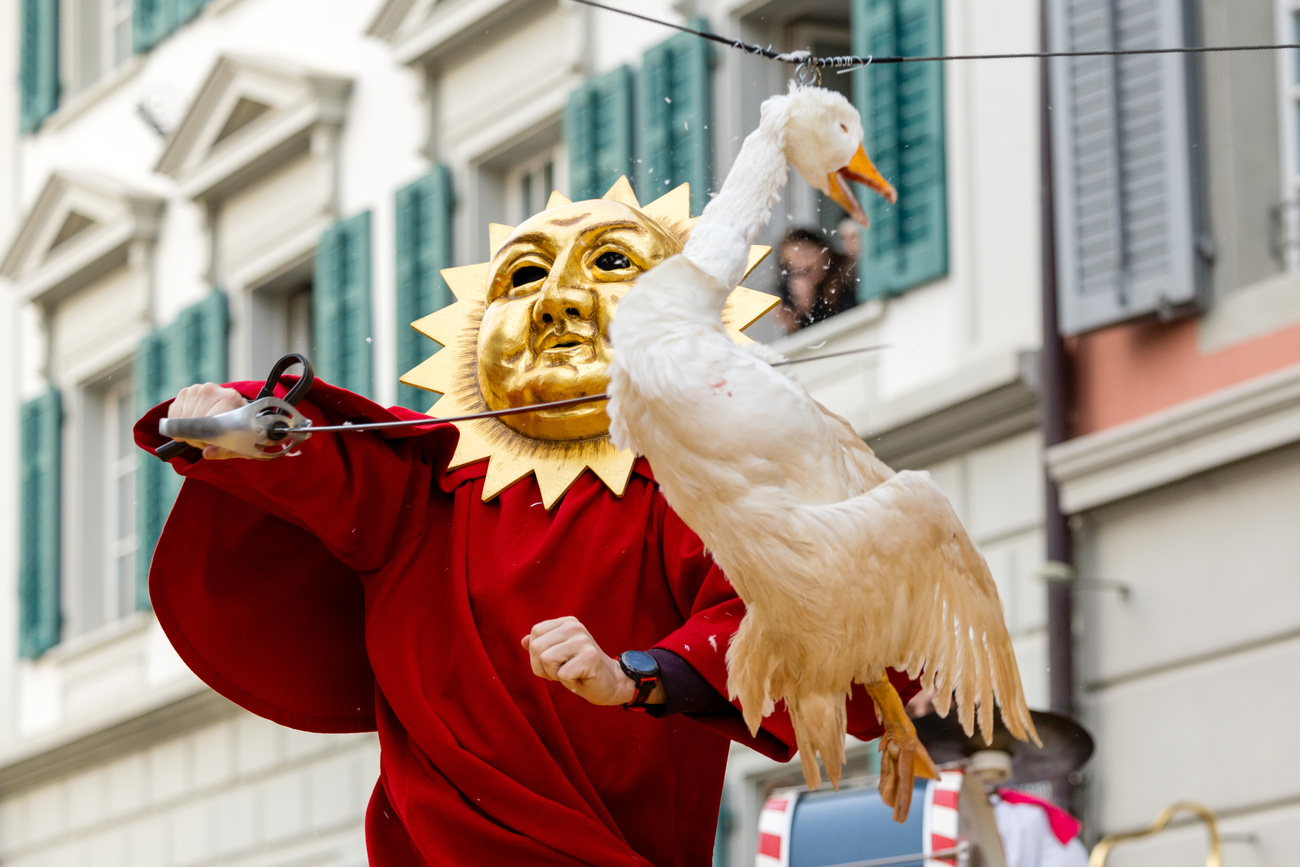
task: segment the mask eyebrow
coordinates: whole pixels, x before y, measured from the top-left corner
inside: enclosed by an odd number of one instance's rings
[[[616,220],[594,224],[584,228],[580,233],[580,239],[589,240],[594,236],[615,230],[624,230],[642,236],[647,234],[646,229],[641,225],[635,222],[627,220]]]
[[[553,237],[543,232],[529,232],[512,239],[509,243],[498,250],[497,256],[500,256],[507,251],[513,249],[517,246],[526,245],[542,248],[549,248],[549,243]]]

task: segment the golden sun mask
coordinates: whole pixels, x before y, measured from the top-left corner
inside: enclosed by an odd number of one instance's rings
[[[689,185],[683,185],[642,208],[624,177],[602,199],[575,203],[554,192],[545,210],[515,228],[495,224],[489,227],[493,252],[490,262],[441,271],[457,302],[413,323],[414,328],[446,347],[403,376],[401,382],[443,395],[428,413],[438,418],[598,394],[605,390],[613,351],[607,333],[619,301],[640,274],[680,251],[694,222],[689,215]],[[585,469],[590,469],[617,495],[623,494],[636,456],[615,450],[607,438],[608,420],[602,403],[457,423],[461,436],[451,468],[489,458],[483,496],[485,502],[530,473],[535,473],[546,509],[551,508]],[[778,302],[776,298],[741,287],[732,292],[723,320],[739,342],[749,342],[739,333]],[[769,247],[751,249],[750,269],[767,254]]]

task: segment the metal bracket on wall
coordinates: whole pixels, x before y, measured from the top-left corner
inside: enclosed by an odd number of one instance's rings
[[[1051,584],[1065,585],[1076,591],[1107,592],[1117,592],[1123,601],[1128,602],[1132,592],[1130,585],[1113,581],[1080,578],[1072,565],[1057,561],[1047,561],[1036,572],[1037,577]]]

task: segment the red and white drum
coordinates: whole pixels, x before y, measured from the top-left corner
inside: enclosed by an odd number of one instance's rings
[[[925,867],[954,867],[959,863],[992,867],[1003,863],[1000,843],[991,843],[998,851],[982,852],[990,830],[994,841],[998,840],[990,808],[981,788],[968,784],[963,791],[964,774],[959,771],[944,771],[938,781],[918,781],[907,823],[894,823],[891,809],[883,804],[872,780],[859,787],[811,792],[801,789],[778,790],[767,800],[760,815],[757,867],[826,867],[876,861]]]

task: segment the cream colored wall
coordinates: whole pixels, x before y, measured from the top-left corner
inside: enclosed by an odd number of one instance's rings
[[[166,736],[118,758],[77,769],[36,785],[8,790],[0,801],[0,863],[14,867],[162,867],[166,865],[227,865],[308,864],[314,867],[362,867],[366,862],[362,828],[365,804],[378,773],[378,748],[372,736],[310,735],[230,710],[222,720],[176,736]]]
[[[1293,541],[1300,472],[1300,446],[1292,445],[1083,514],[1079,550],[1084,579],[1120,582],[1132,589],[1127,601],[1112,591],[1081,594],[1084,623],[1079,670],[1087,719],[1098,739],[1098,752],[1090,773],[1093,818],[1101,832],[1144,826],[1164,806],[1181,798],[1201,801],[1227,818],[1226,830],[1259,834],[1258,844],[1230,848],[1228,864],[1285,863],[1300,811],[1300,746],[1294,737],[1300,664],[1300,556]],[[1196,850],[1196,836],[1183,833],[1116,855],[1115,864],[1177,865],[1181,853]],[[1254,758],[1242,760],[1231,744],[1238,743]]]
[[[0,290],[0,479],[17,479],[20,465],[18,450],[19,435],[17,407],[20,401],[21,385],[16,373],[19,368],[22,350],[18,337],[22,325],[21,306],[10,292]],[[17,185],[20,168],[16,158],[19,110],[17,87],[0,87],[0,237],[9,237],[15,229],[19,216]],[[17,599],[16,571],[10,558],[0,564],[0,650],[0,689],[13,682],[16,661],[10,649],[18,646],[16,606],[7,600]],[[0,552],[18,550],[17,502],[18,492],[15,484],[0,485]],[[0,45],[16,45],[18,39],[17,0],[0,0]],[[18,80],[17,51],[0,51],[0,82],[13,82]],[[0,743],[12,736],[14,720],[12,713],[0,713]]]

